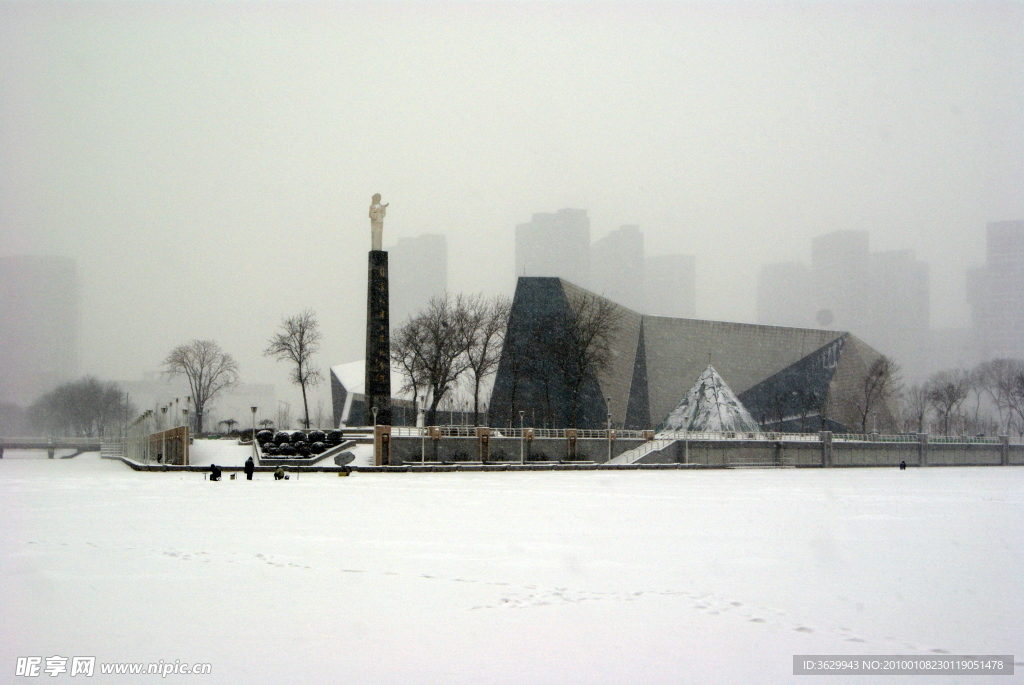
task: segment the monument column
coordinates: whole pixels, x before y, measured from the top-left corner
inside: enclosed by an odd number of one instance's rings
[[[372,242],[368,265],[368,287],[365,376],[365,408],[364,425],[390,425],[392,421],[391,402],[388,269],[388,253],[382,250],[383,221],[388,205],[380,203],[381,195],[375,193],[369,212]]]

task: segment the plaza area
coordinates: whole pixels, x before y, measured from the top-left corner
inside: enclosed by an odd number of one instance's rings
[[[1024,467],[794,469],[681,471],[350,474],[307,473],[276,483],[269,474],[210,483],[202,473],[140,473],[91,453],[64,460],[10,452],[0,462],[0,664],[7,682],[78,682],[67,675],[11,679],[18,656],[96,656],[97,663],[158,662],[210,663],[211,676],[169,675],[163,682],[396,684],[527,683],[834,683],[836,678],[792,675],[794,654],[880,655],[1016,654],[1016,676],[904,676],[885,683],[1020,682],[1024,659]],[[97,674],[89,682],[132,683],[131,676]]]

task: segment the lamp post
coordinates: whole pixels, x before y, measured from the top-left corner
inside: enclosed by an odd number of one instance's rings
[[[377,425],[377,420],[378,408],[377,406],[372,407],[373,421],[373,425],[375,429]]]
[[[162,415],[161,426],[162,445],[161,458],[164,464],[167,462],[166,455],[166,430],[165,426],[166,416],[169,405],[161,408]]]
[[[256,406],[251,406],[252,422],[252,430],[251,435],[253,458],[255,462],[256,456],[256,445],[255,418],[258,407]]]
[[[521,429],[521,463],[525,463],[524,450],[525,436],[524,427],[523,427],[525,412],[524,410],[520,410],[519,413],[520,417]]]
[[[608,460],[610,463],[612,456],[611,422],[612,416],[610,409],[611,398],[606,398],[607,420],[607,427],[606,431],[608,452]]]

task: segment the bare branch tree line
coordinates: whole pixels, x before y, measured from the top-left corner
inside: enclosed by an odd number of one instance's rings
[[[473,397],[473,425],[479,425],[482,387],[486,379],[496,371],[508,325],[511,303],[506,296],[487,298],[481,295],[446,294],[431,299],[425,310],[411,317],[392,334],[391,347],[392,361],[401,371],[405,381],[401,391],[412,394],[421,407],[428,404],[425,420],[432,426],[436,423],[438,409],[460,381],[466,384]]]
[[[982,363],[970,370],[956,369],[937,372],[924,383],[909,386],[900,396],[902,428],[908,432],[936,432],[945,435],[1024,435],[1024,360],[997,359]]]
[[[103,382],[92,376],[87,376],[79,380],[66,383],[43,395],[30,405],[25,414],[25,421],[30,431],[38,435],[86,437],[103,437],[119,430],[135,411],[118,385],[111,382]]]

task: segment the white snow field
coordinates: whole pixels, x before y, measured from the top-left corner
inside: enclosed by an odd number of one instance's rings
[[[1021,683],[1024,636],[1024,468],[843,469],[391,474],[306,474],[276,483],[269,474],[212,483],[200,473],[143,473],[90,453],[70,460],[4,458],[0,463],[0,682],[145,682],[402,684],[663,683],[839,683],[844,678],[792,675],[793,654],[1015,654],[1015,676],[915,676],[867,678],[873,683]],[[94,677],[15,677],[18,656],[96,656]],[[100,675],[99,663],[211,663],[211,675]]]

